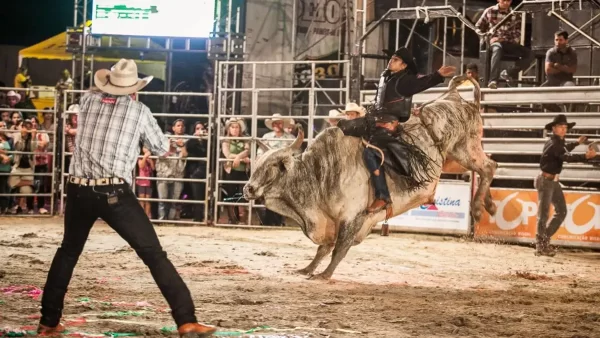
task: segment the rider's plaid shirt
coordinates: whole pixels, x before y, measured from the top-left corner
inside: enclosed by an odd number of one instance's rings
[[[145,145],[153,154],[164,156],[169,150],[169,144],[168,140],[159,127],[149,108],[142,103],[134,100],[128,96],[113,96],[108,94],[96,92],[89,92],[81,98],[74,152],[69,171],[72,176],[96,179],[101,178],[119,177],[125,180],[131,185],[133,169],[135,168],[137,158],[140,153],[140,139]]]
[[[521,35],[521,15],[516,13],[506,20],[502,26],[498,27],[491,37],[501,38],[509,42],[519,43]],[[486,32],[497,24],[508,15],[510,14],[511,10],[501,11],[497,4],[486,9],[476,24],[476,27],[483,32]]]

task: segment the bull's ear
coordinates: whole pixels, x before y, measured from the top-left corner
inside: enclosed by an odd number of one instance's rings
[[[286,157],[279,162],[279,168],[281,172],[284,172],[292,170],[294,163],[294,162],[292,157]]]

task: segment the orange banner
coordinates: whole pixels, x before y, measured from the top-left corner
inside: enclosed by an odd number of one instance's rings
[[[491,189],[492,197],[497,207],[497,214],[491,218],[486,212],[475,228],[475,236],[495,237],[505,239],[511,239],[519,241],[533,241],[536,235],[538,206],[537,191],[532,190]],[[600,194],[595,193],[565,192],[565,196],[568,211],[566,219],[552,239],[568,245],[600,246]],[[550,218],[554,212],[552,206],[550,210]]]

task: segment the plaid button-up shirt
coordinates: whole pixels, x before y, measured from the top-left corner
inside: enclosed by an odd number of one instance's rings
[[[521,31],[521,14],[514,14],[507,20],[505,22],[502,26],[498,27],[491,37],[500,38],[505,40],[508,42],[520,43]],[[482,15],[476,24],[476,28],[485,33],[486,32],[497,24],[511,12],[511,8],[505,11],[501,11],[498,5],[496,5],[487,8]]]
[[[137,158],[140,152],[140,139],[153,154],[160,156],[166,155],[170,149],[168,140],[159,127],[149,108],[142,103],[134,100],[128,96],[112,96],[108,94],[95,92],[89,92],[81,98],[75,149],[69,171],[72,176],[96,179],[101,178],[119,177],[125,180],[131,185],[133,170],[137,162]]]

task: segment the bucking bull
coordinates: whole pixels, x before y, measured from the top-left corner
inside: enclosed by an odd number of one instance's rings
[[[262,199],[267,208],[282,215],[298,224],[306,236],[319,246],[313,261],[306,267],[297,272],[308,275],[313,279],[329,279],[352,245],[357,245],[365,239],[377,223],[386,220],[386,210],[370,214],[364,211],[375,198],[369,181],[370,175],[363,160],[364,143],[358,137],[346,136],[338,127],[331,127],[319,134],[305,152],[300,153],[305,133],[300,129],[294,143],[284,148],[269,150],[256,161],[254,171],[244,189],[244,197],[249,200]],[[479,184],[471,205],[472,215],[477,222],[482,214],[482,204],[491,215],[495,214],[496,208],[491,198],[489,188],[497,166],[483,151],[481,138],[483,130],[479,107],[480,96],[478,84],[473,81],[475,88],[475,103],[463,101],[456,88],[467,77],[457,76],[450,81],[449,90],[439,98],[422,105],[418,114],[414,114],[403,126],[403,138],[408,142],[412,142],[426,153],[434,163],[432,176],[437,178],[419,189],[407,192],[403,178],[386,169],[386,176],[393,203],[393,216],[399,215],[417,206],[433,202],[436,189],[443,167],[454,167],[448,163],[454,161],[464,168],[477,172],[480,177]],[[333,251],[330,263],[322,273],[313,275],[323,258]]]

